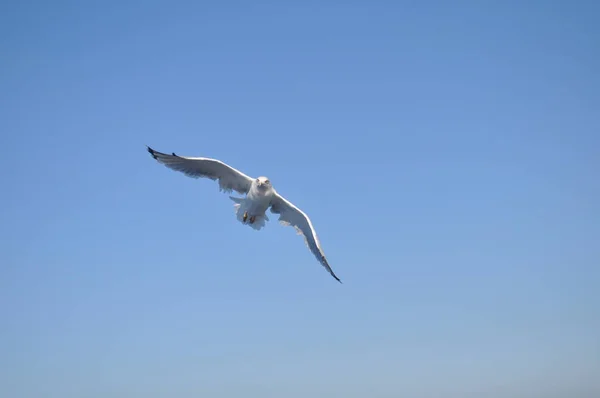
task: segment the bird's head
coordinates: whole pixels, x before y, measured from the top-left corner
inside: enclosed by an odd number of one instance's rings
[[[271,186],[271,182],[270,181],[267,177],[261,176],[262,177],[258,177],[256,180],[258,187],[265,189],[270,187]]]

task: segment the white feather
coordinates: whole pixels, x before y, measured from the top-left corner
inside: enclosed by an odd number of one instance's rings
[[[329,265],[315,230],[309,217],[300,209],[277,193],[275,192],[271,201],[271,212],[279,215],[279,221],[282,225],[289,226],[293,226],[298,234],[303,236],[306,245],[317,259],[335,279],[341,282]]]
[[[261,177],[254,179],[234,168],[216,159],[193,157],[184,157],[174,154],[170,155],[156,151],[148,147],[150,154],[160,163],[171,169],[182,172],[191,178],[206,178],[217,180],[221,191],[230,192],[234,190],[241,194],[246,194],[245,198],[230,197],[234,202],[235,213],[238,220],[256,230],[260,230],[269,219],[266,214],[266,210],[271,206],[271,212],[279,215],[279,222],[284,225],[292,225],[299,235],[303,236],[306,245],[317,259],[337,281],[342,282],[334,273],[327,261],[316,233],[311,221],[306,214],[275,191],[266,177]],[[245,222],[244,216],[247,212],[247,217]],[[247,222],[250,218],[255,222]]]
[[[220,161],[215,159],[196,157],[185,157],[179,156],[174,153],[170,155],[156,151],[148,147],[148,151],[158,162],[163,164],[170,169],[182,172],[188,176],[194,178],[207,178],[218,181],[220,191],[229,192],[233,190],[243,195],[248,192],[251,186],[253,179],[236,169]]]

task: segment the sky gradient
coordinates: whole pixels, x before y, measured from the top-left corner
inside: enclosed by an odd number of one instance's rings
[[[591,1],[319,2],[211,2],[122,1],[118,2],[0,2],[0,183],[0,396],[8,398],[68,398],[145,397],[302,398],[313,396],[356,398],[476,398],[590,398],[600,396],[600,24],[600,4]],[[272,221],[258,233],[235,220],[233,204],[210,180],[194,180],[156,163],[145,150],[147,144],[160,151],[220,159],[252,176],[267,175],[277,190],[310,215],[332,267],[344,284],[337,283],[316,261],[294,230]]]

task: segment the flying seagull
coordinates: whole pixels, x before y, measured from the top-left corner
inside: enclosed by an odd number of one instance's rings
[[[299,234],[303,236],[306,244],[317,259],[336,280],[341,283],[340,279],[334,273],[327,261],[314,228],[308,216],[297,207],[279,194],[273,187],[269,179],[263,176],[252,178],[219,160],[199,157],[185,157],[174,154],[167,154],[159,152],[147,147],[148,151],[155,160],[169,168],[183,173],[191,178],[207,178],[218,181],[220,191],[230,193],[234,191],[246,196],[242,198],[229,196],[234,203],[236,217],[242,223],[251,227],[256,230],[260,230],[269,219],[265,211],[270,207],[271,212],[279,215],[279,223],[293,226]]]

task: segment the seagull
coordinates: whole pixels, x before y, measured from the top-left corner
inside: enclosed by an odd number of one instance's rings
[[[340,284],[341,280],[337,277],[328,263],[315,230],[309,217],[301,210],[278,193],[273,187],[269,178],[263,176],[253,178],[219,160],[201,157],[188,157],[158,152],[147,146],[147,150],[155,160],[173,170],[181,172],[192,178],[207,178],[218,182],[220,191],[229,193],[233,191],[246,196],[242,198],[229,196],[234,203],[236,218],[242,223],[258,231],[269,221],[266,210],[270,208],[271,213],[279,215],[279,222],[286,226],[293,226],[299,235],[303,236],[307,246],[320,263]]]

